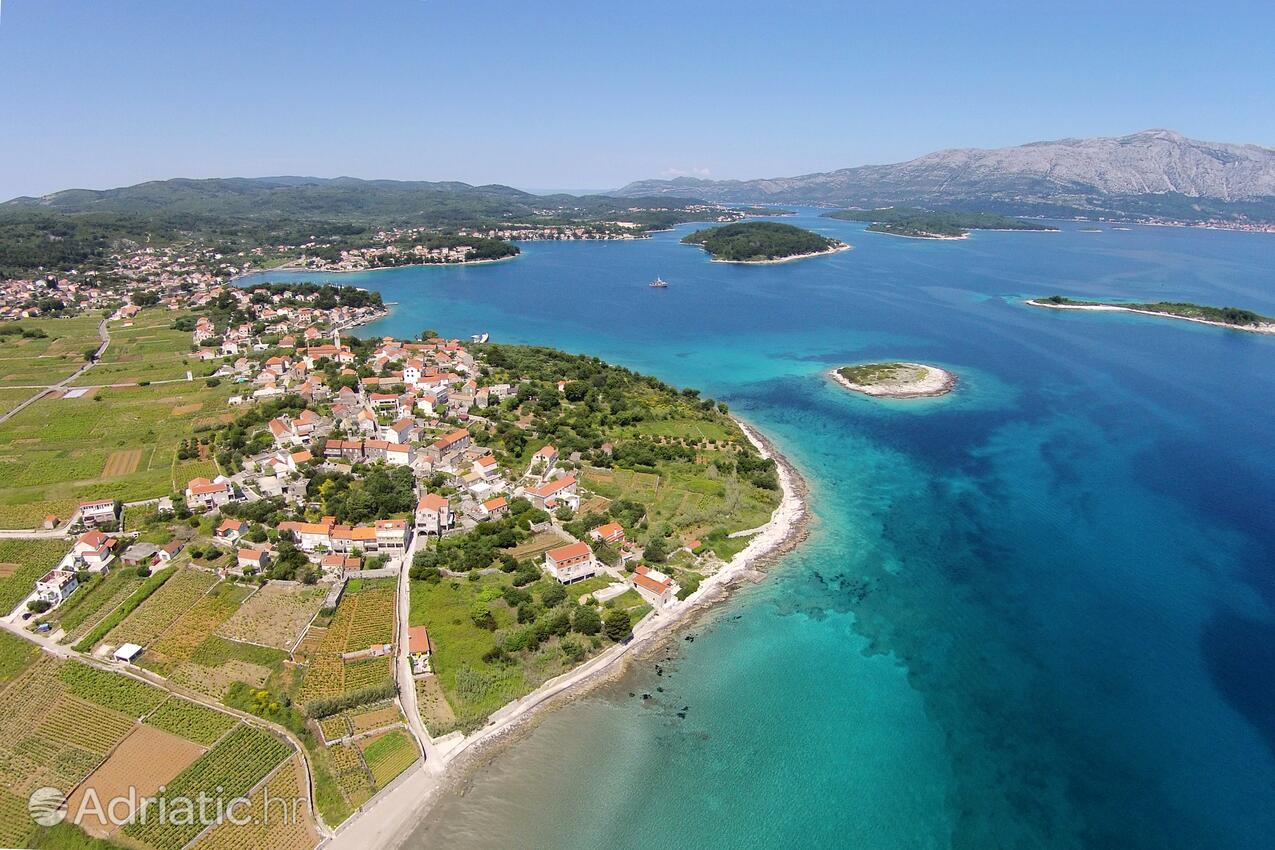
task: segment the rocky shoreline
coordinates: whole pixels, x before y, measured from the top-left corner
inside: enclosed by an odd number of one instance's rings
[[[924,370],[918,379],[910,381],[899,381],[887,380],[871,383],[855,383],[841,374],[841,367],[830,370],[827,374],[837,383],[848,390],[875,398],[908,399],[936,397],[948,394],[956,387],[957,379],[955,375],[943,369],[927,364],[902,362],[893,364],[881,364],[900,368]]]

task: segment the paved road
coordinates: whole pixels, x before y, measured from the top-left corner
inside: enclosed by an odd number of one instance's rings
[[[399,684],[400,703],[410,730],[420,746],[427,770],[441,770],[441,762],[434,744],[421,718],[408,648],[408,639],[410,600],[410,566],[421,535],[414,535],[404,557],[398,580],[397,593],[396,678]]]

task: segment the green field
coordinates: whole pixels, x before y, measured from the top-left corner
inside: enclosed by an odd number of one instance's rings
[[[648,523],[653,528],[667,523],[677,538],[700,538],[721,557],[726,558],[743,546],[725,536],[728,531],[761,526],[769,520],[775,504],[775,492],[758,488],[739,478],[717,473],[712,467],[689,463],[661,462],[656,472],[640,472],[618,469],[611,470],[586,468],[582,479],[589,489],[611,500],[627,499],[643,503],[648,509]]]
[[[110,322],[107,327],[111,342],[96,366],[73,381],[73,385],[94,386],[123,383],[185,379],[188,369],[198,378],[212,373],[219,364],[215,361],[204,362],[191,355],[192,336],[190,332],[174,330],[171,325],[182,314],[159,308],[144,310],[133,319],[130,327],[123,321]]]
[[[96,314],[83,314],[68,318],[23,320],[15,324],[23,328],[42,331],[48,337],[41,339],[26,338],[13,334],[0,335],[0,387],[53,384],[71,375],[85,362],[84,351],[89,348],[95,348],[100,342],[97,332],[100,316]]]
[[[511,575],[500,573],[482,576],[480,580],[411,581],[409,624],[428,627],[433,649],[431,665],[456,721],[450,726],[430,729],[431,734],[442,734],[454,728],[473,730],[493,711],[535,689],[545,681],[569,670],[595,651],[588,637],[572,632],[564,637],[548,637],[535,648],[511,649],[500,661],[484,658],[498,644],[507,645],[517,635],[531,628],[531,623],[518,624],[516,611],[499,595],[511,584]],[[485,604],[494,619],[494,631],[475,624],[471,615],[475,607]],[[557,582],[546,578],[522,588],[534,597]],[[562,641],[570,639],[583,653],[573,660],[565,653]],[[567,602],[552,611],[570,611],[578,594],[568,587]]]
[[[0,388],[0,415],[11,410],[37,393],[40,390],[21,388]]]
[[[177,462],[176,453],[179,442],[191,435],[195,425],[213,425],[231,411],[226,401],[233,391],[227,384],[211,389],[201,382],[94,390],[74,400],[47,396],[0,425],[0,473],[7,485],[0,493],[0,528],[36,527],[47,513],[67,518],[81,500],[114,497],[128,502],[158,497],[184,486],[192,474],[208,474],[206,461]]]
[[[159,639],[185,614],[197,605],[218,580],[214,574],[194,569],[171,568],[178,571],[105,637],[111,644],[118,645],[129,642],[148,647]]]
[[[7,632],[0,632],[0,686],[4,685],[16,676],[32,662],[39,648],[34,644]]]
[[[69,692],[81,698],[126,715],[135,718],[154,710],[167,696],[165,691],[145,683],[73,661],[62,666],[59,676]]]

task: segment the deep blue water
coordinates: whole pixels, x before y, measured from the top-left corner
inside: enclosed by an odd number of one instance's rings
[[[767,847],[796,844],[874,848],[1275,848],[1275,375],[1275,339],[1153,318],[1053,312],[1024,307],[1023,296],[1054,294],[1228,303],[1275,315],[1275,236],[1156,228],[1096,233],[978,233],[964,242],[906,241],[804,213],[795,222],[847,240],[855,251],[785,265],[750,267],[713,263],[672,233],[633,243],[529,243],[513,262],[466,268],[405,269],[331,277],[379,290],[398,307],[368,332],[410,336],[429,326],[451,336],[489,330],[497,341],[535,342],[595,354],[721,398],[772,436],[810,483],[814,520],[808,542],[777,565],[768,581],[741,593],[671,650],[658,675],[653,664],[550,716],[525,740],[481,771],[466,795],[450,798],[409,843],[421,847]],[[937,362],[961,376],[955,393],[933,401],[879,402],[846,394],[821,375],[831,365],[888,358]],[[672,284],[662,292],[644,286],[658,273]],[[655,692],[653,704],[628,695]]]

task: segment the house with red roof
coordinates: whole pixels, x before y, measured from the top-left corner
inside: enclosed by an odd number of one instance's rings
[[[229,517],[223,519],[217,528],[214,533],[214,538],[220,542],[229,543],[233,543],[239,539],[242,535],[244,527],[244,523],[237,519]]]
[[[507,501],[504,496],[498,496],[481,503],[479,509],[480,516],[485,519],[495,519],[509,514],[509,507]]]
[[[569,584],[592,577],[599,572],[599,566],[588,544],[580,541],[549,550],[545,555],[545,570],[562,584]]]
[[[640,595],[656,607],[664,607],[676,600],[676,595],[678,587],[672,578],[661,572],[644,565],[638,565],[633,574],[631,580],[633,586]]]
[[[83,564],[86,569],[93,572],[100,572],[105,570],[114,556],[112,551],[117,541],[97,529],[93,529],[79,536],[72,548],[72,560]]]
[[[623,528],[620,524],[614,522],[610,522],[593,529],[589,532],[591,538],[597,541],[612,544],[622,544],[625,540],[625,532]]]
[[[526,495],[535,507],[547,510],[552,510],[558,506],[565,504],[573,511],[578,510],[579,505],[578,484],[576,478],[571,474],[548,482],[537,487],[526,489]]]
[[[222,506],[233,500],[234,496],[233,490],[228,480],[223,476],[219,476],[213,481],[203,477],[194,478],[189,481],[184,493],[187,505],[192,511],[199,510],[207,510]]]
[[[416,532],[420,534],[434,534],[439,535],[455,526],[455,518],[447,499],[439,494],[426,493],[420,499],[416,508],[415,519]]]

